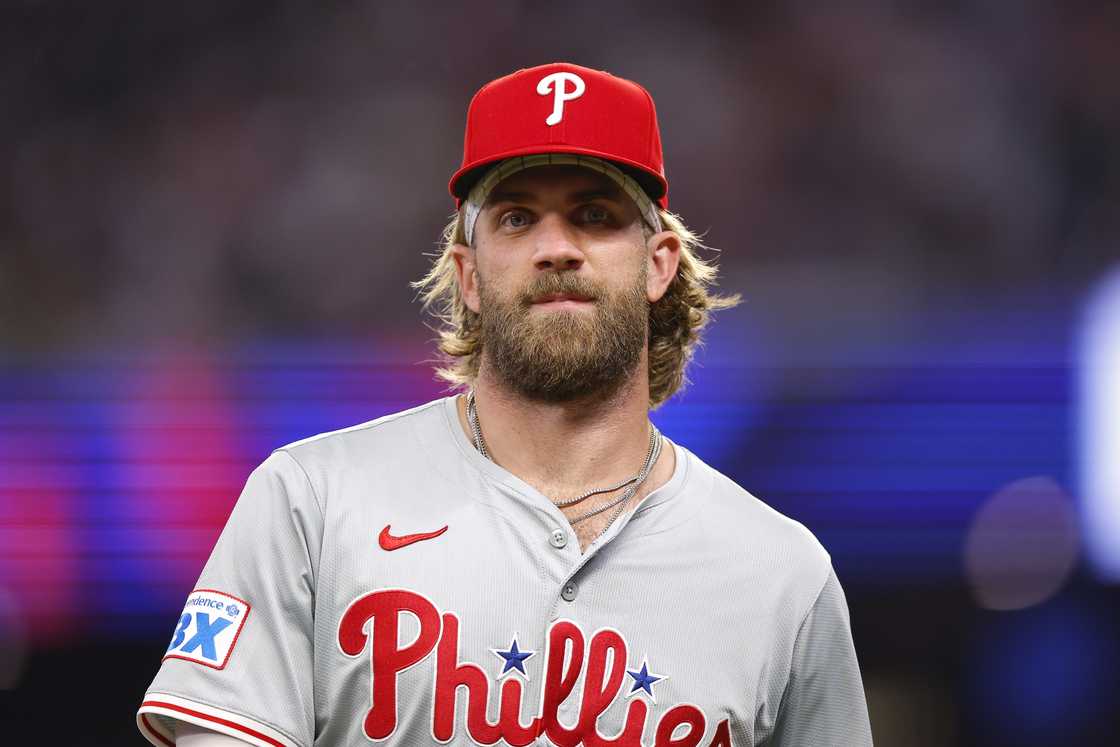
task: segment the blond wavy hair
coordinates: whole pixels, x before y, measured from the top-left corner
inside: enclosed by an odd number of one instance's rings
[[[740,302],[740,294],[718,295],[714,293],[718,271],[714,261],[702,259],[697,253],[699,249],[708,249],[677,215],[662,209],[659,213],[665,229],[675,233],[681,244],[678,271],[662,298],[650,305],[648,371],[649,377],[649,409],[655,409],[688,384],[686,369],[697,347],[702,344],[701,331],[709,322],[712,311],[733,307]],[[467,307],[461,296],[451,245],[466,243],[462,215],[459,210],[444,228],[431,268],[422,279],[411,283],[423,301],[423,308],[439,320],[437,344],[444,358],[437,362],[436,375],[456,389],[472,386],[479,373],[483,344],[480,316]],[[643,224],[645,238],[652,236],[652,230]]]

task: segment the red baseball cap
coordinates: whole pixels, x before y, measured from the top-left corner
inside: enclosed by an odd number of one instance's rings
[[[475,94],[468,108],[462,165],[449,181],[449,190],[459,207],[473,186],[492,165],[514,156],[551,153],[588,155],[608,160],[633,177],[660,207],[668,209],[668,185],[665,175],[661,142],[653,99],[641,85],[610,74],[569,63],[558,62],[521,70],[488,83]]]

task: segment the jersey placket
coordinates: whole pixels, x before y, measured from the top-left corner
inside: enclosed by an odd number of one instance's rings
[[[550,622],[562,616],[569,616],[565,612],[570,610],[575,617],[580,595],[580,585],[586,575],[583,571],[595,557],[623,531],[637,509],[636,508],[625,512],[607,527],[606,531],[588,546],[587,550],[577,555],[576,561],[566,573],[554,598],[550,616]],[[578,552],[578,540],[573,543]],[[575,533],[569,526],[569,532]]]
[[[449,405],[446,412],[452,437],[467,460],[478,469],[487,488],[482,502],[514,523],[531,540],[522,546],[533,555],[525,558],[524,565],[541,568],[546,575],[541,580],[548,585],[552,604],[547,608],[537,608],[533,615],[543,614],[541,618],[522,620],[521,635],[529,635],[540,664],[548,660],[550,629],[561,620],[571,622],[589,638],[602,625],[601,616],[594,607],[597,590],[612,571],[610,560],[613,553],[601,554],[626,532],[628,537],[635,531],[643,531],[643,527],[627,527],[643,510],[663,501],[666,490],[675,490],[683,473],[680,454],[675,454],[678,463],[671,482],[652,491],[633,508],[619,515],[595,541],[582,552],[575,532],[567,517],[548,497],[504,468],[479,453],[455,420],[455,411]],[[573,689],[556,707],[556,714],[563,728],[574,728],[580,717],[584,683],[582,673]],[[532,680],[525,698],[528,709],[521,714],[528,720],[535,715],[530,704],[540,702],[544,681],[543,672]]]
[[[552,604],[546,619],[534,623],[534,641],[544,660],[547,649],[548,629],[559,619],[569,620],[582,629],[595,628],[587,624],[595,613],[580,602],[583,595],[582,586],[591,582],[587,575],[609,572],[601,562],[591,566],[593,560],[624,531],[637,509],[630,510],[621,515],[582,553],[574,530],[563,513],[542,494],[536,491],[519,490],[504,481],[495,486],[502,495],[516,506],[515,510],[527,512],[534,515],[527,518],[530,526],[538,527],[542,518],[549,526],[543,541],[531,545],[541,548],[546,555],[543,567],[548,569],[552,585]],[[574,691],[558,705],[557,716],[561,724],[567,728],[574,728],[580,714],[583,684],[581,680]],[[537,687],[543,687],[543,679],[538,681]],[[538,692],[532,699],[541,697]]]

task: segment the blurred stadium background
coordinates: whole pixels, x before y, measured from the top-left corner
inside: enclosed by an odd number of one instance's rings
[[[435,349],[408,281],[419,278],[452,206],[444,185],[458,162],[467,101],[481,83],[518,68],[564,58],[643,82],[659,106],[674,208],[720,252],[724,286],[746,300],[714,323],[687,390],[654,415],[661,428],[776,508],[806,524],[828,548],[847,591],[877,745],[1116,745],[1120,696],[1120,3],[1043,0],[705,2],[239,3],[42,2],[6,3],[0,32],[0,554],[0,700],[5,744],[141,745],[132,717],[169,638],[175,617],[250,470],[277,445],[440,397],[428,363]]]

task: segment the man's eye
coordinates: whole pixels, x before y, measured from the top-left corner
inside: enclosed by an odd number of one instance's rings
[[[606,222],[610,217],[609,211],[598,205],[586,205],[583,210],[585,220],[594,223]]]
[[[522,211],[509,211],[501,218],[501,223],[505,224],[512,228],[521,228],[527,226],[529,222],[528,216]]]

